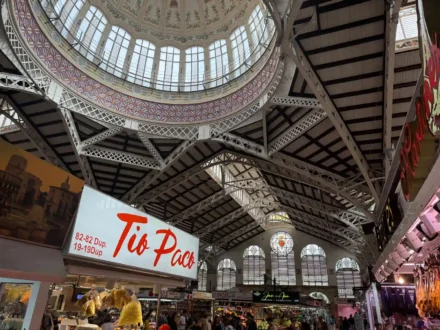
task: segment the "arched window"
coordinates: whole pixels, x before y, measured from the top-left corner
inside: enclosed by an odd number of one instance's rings
[[[86,56],[89,60],[93,61],[96,52],[103,32],[107,24],[107,20],[101,11],[95,7],[91,6],[88,11],[81,24],[76,34],[76,38],[80,41],[75,47],[82,55]]]
[[[328,297],[324,294],[320,292],[313,292],[309,294],[309,296],[315,299],[319,299],[323,301],[324,301],[325,304],[330,304],[330,301]]]
[[[263,53],[266,46],[269,40],[269,34],[268,25],[265,24],[265,22],[262,11],[260,6],[256,6],[252,12],[248,22],[253,43],[254,50],[257,58]]]
[[[265,255],[263,250],[259,246],[253,245],[245,249],[243,256],[243,285],[264,285],[265,263]]]
[[[84,0],[59,0],[53,1],[53,0],[49,3],[48,1],[42,1],[42,7],[50,14],[49,16],[54,19],[54,26],[61,32],[64,37],[66,37],[73,24],[73,23],[84,4]]]
[[[179,76],[180,54],[180,49],[173,47],[162,47],[160,51],[160,57],[158,74],[156,84],[156,88],[161,90],[178,91]]]
[[[301,252],[301,264],[303,285],[308,286],[328,286],[328,276],[326,260],[326,255],[323,249],[317,245],[313,244],[308,244]]]
[[[100,67],[108,72],[113,74],[119,77],[121,77],[124,66],[125,60],[127,53],[128,48],[131,38],[130,34],[123,29],[117,26],[113,26],[106,42],[103,57],[103,61]]]
[[[151,83],[154,60],[155,51],[156,49],[155,45],[148,41],[147,40],[137,39],[135,45],[131,60],[131,63],[129,69],[129,74],[127,78],[128,81],[147,87],[151,87]]]
[[[225,40],[217,40],[209,46],[210,71],[211,87],[215,87],[223,84],[227,82],[229,70],[228,56],[226,42]]]
[[[217,290],[223,291],[225,290],[229,290],[235,287],[236,285],[236,266],[234,262],[229,259],[225,259],[221,261],[220,262],[217,269]]]
[[[185,91],[195,91],[204,89],[203,82],[205,77],[204,48],[202,47],[192,47],[185,50]]]
[[[231,42],[232,53],[234,69],[234,73],[235,77],[239,76],[246,71],[246,64],[250,66],[250,51],[249,42],[247,36],[246,30],[244,26],[240,26],[234,30],[230,38]]]
[[[66,18],[62,17],[61,19],[64,24],[64,26],[62,32],[61,32],[64,37],[66,37],[79,13],[84,4],[84,0],[75,0],[73,1],[68,1],[68,3],[65,7],[61,16],[66,16],[64,17]]]
[[[198,291],[206,291],[207,287],[207,272],[208,268],[206,263],[204,260],[200,266],[198,273]]]
[[[271,250],[272,278],[280,285],[296,285],[296,281],[295,266],[293,246],[294,246],[293,238],[289,234],[285,232],[277,232],[271,237],[270,242]]]
[[[335,271],[336,269],[336,276],[338,289],[338,293],[339,297],[344,298],[354,298],[353,287],[359,287],[362,285],[359,266],[356,261],[350,258],[341,258],[336,264]]]

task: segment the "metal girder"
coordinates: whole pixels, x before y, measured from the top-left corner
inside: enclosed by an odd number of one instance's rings
[[[220,190],[220,191],[208,197],[197,203],[186,208],[180,212],[173,216],[167,219],[167,221],[174,225],[176,225],[180,223],[194,214],[202,210],[210,205],[219,201],[228,196],[230,192],[226,192],[225,190]],[[234,188],[231,192],[236,190]]]
[[[247,152],[261,157],[265,157],[265,151],[264,146],[235,135],[230,133],[217,134],[211,133],[213,134],[211,138],[212,140],[221,142],[232,146],[239,149],[243,150]]]
[[[291,106],[295,107],[308,108],[317,108],[322,109],[322,107],[318,100],[313,98],[294,97],[292,96],[274,96],[270,99],[270,103],[274,105]]]
[[[384,162],[385,176],[388,175],[391,165],[392,160],[389,155],[392,148],[391,142],[392,138],[392,121],[394,92],[394,80],[395,58],[396,34],[400,8],[402,4],[402,0],[392,0],[390,4],[389,8],[386,12],[385,50],[385,69],[384,98],[384,109],[383,128],[384,130],[383,135],[384,139],[383,144],[383,150],[386,151],[384,157]]]
[[[69,172],[70,171],[59,157],[55,152],[47,143],[44,139],[37,131],[33,126],[26,118],[17,105],[7,96],[1,96],[0,94],[1,102],[0,113],[12,121],[20,129],[35,146],[41,153],[48,162]]]
[[[327,116],[324,110],[320,108],[316,108],[300,120],[292,125],[288,128],[279,136],[269,144],[268,149],[268,155],[270,156],[292,142],[304,133],[327,117]]]
[[[113,127],[104,131],[81,142],[78,149],[80,151],[85,148],[95,144],[106,139],[119,133],[123,131],[123,127]]]
[[[153,145],[146,134],[141,132],[137,132],[137,135],[138,137],[146,148],[147,148],[155,160],[156,160],[160,167],[163,167],[164,161],[160,154]]]
[[[296,204],[328,215],[350,227],[358,233],[362,225],[371,222],[366,216],[322,202],[300,195],[294,193],[290,191],[252,180],[246,180],[248,181],[230,182],[226,183],[226,184],[236,188],[246,189],[250,189],[258,191],[269,191],[279,198],[288,200]]]
[[[296,222],[300,222],[304,224],[310,224],[308,225],[324,228],[341,237],[349,241],[355,245],[363,245],[365,241],[362,235],[357,231],[349,227],[345,227],[327,220],[321,218],[293,208],[284,204],[280,205],[280,209],[296,219]]]
[[[175,162],[183,155],[186,150],[195,145],[196,141],[192,141],[186,140],[179,145],[164,161],[164,163],[160,171],[156,173],[152,172],[137,182],[135,186],[130,189],[121,199],[123,201],[129,204],[133,203],[136,198],[150,185],[155,181]]]
[[[275,25],[275,26],[277,33],[277,44],[278,46],[281,42],[281,41],[283,34],[282,24],[281,20],[281,16],[274,2],[274,0],[262,0],[270,14]]]
[[[92,145],[92,146],[87,147],[80,150],[80,154],[83,155],[95,158],[102,159],[118,163],[122,163],[142,168],[155,169],[159,169],[159,167],[156,163],[152,158],[131,153],[122,151],[105,148],[101,147],[97,147]]]
[[[198,173],[203,171],[211,166],[222,163],[221,155],[224,153],[221,151],[216,153],[204,160],[198,163],[168,180],[155,187],[150,191],[148,191],[140,196],[136,199],[136,203],[145,204],[151,201],[155,198],[163,194],[172,189],[177,185],[189,179]],[[156,176],[158,177],[164,173]]]
[[[69,138],[73,147],[74,152],[78,163],[84,179],[87,184],[93,187],[97,188],[97,184],[92,170],[87,157],[85,157],[80,155],[78,149],[81,143],[81,141],[72,116],[71,112],[63,108],[59,109],[62,119],[63,123]]]
[[[367,211],[364,205],[357,200],[353,195],[359,193],[359,191],[347,191],[343,188],[344,182],[336,175],[330,176],[331,182],[327,175],[320,172],[316,172],[308,166],[300,163],[302,162],[291,163],[289,158],[285,156],[277,156],[277,164],[247,155],[242,155],[231,151],[226,152],[220,152],[184,171],[171,179],[164,182],[158,186],[142,195],[135,201],[138,203],[147,203],[174,187],[177,184],[184,182],[198,173],[204,171],[210,167],[216,165],[232,163],[241,163],[247,165],[297,181],[340,196],[344,198],[355,206],[363,214],[372,221],[372,214]]]
[[[367,161],[356,142],[342,117],[339,113],[334,104],[310,63],[308,59],[304,54],[301,48],[294,38],[292,46],[289,41],[284,46],[284,50],[293,61],[308,84],[308,85],[314,93],[326,112],[328,117],[339,134],[350,152],[364,178],[366,183],[370,190],[371,194],[376,202],[377,204],[379,201],[379,197],[372,179],[374,179],[373,173]]]
[[[43,96],[43,94],[40,90],[29,78],[20,75],[16,75],[2,72],[0,74],[0,87],[16,90],[22,91]]]
[[[333,174],[330,178],[322,173],[322,171],[318,172],[312,167],[310,165],[294,160],[294,162],[287,156],[278,154],[274,155],[272,162],[249,156],[244,156],[234,152],[224,152],[224,161],[232,163],[241,163],[249,165],[271,173],[279,175],[298,182],[304,183],[322,190],[339,195],[351,203],[361,212],[366,216],[373,221],[373,216],[365,209],[365,205],[361,204],[352,194],[354,192],[347,191],[343,188],[344,182],[339,181],[338,176]]]
[[[279,207],[279,203],[275,202],[269,201],[263,198],[253,200],[248,204],[232,212],[210,224],[200,229],[193,233],[196,237],[203,238],[211,232],[221,228],[222,227],[239,218],[246,213],[253,209],[270,208],[275,208]]]

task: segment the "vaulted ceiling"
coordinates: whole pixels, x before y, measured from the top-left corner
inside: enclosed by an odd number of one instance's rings
[[[418,49],[395,52],[388,18],[396,8],[386,8],[387,1],[367,0],[309,0],[297,2],[302,4],[285,30],[294,39],[282,38],[281,45],[284,53],[285,69],[282,83],[262,110],[233,129],[208,139],[186,140],[142,133],[89,118],[72,109],[61,108],[46,98],[44,92],[31,92],[25,72],[16,67],[2,52],[0,82],[3,115],[15,121],[14,126],[0,128],[1,138],[41,157],[54,162],[103,192],[143,209],[153,215],[201,238],[201,246],[211,254],[230,249],[264,231],[266,218],[274,212],[286,212],[297,229],[356,252],[370,264],[378,256],[368,245],[361,225],[374,222],[374,209],[380,205],[382,190],[393,155],[392,146],[398,142],[415,91],[421,68]],[[237,196],[239,190],[249,201],[243,204]],[[216,177],[214,169],[218,169],[223,174]]]

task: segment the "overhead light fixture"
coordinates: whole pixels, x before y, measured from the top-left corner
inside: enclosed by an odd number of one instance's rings
[[[404,284],[405,282],[403,278],[404,277],[399,276],[398,281],[399,284]]]

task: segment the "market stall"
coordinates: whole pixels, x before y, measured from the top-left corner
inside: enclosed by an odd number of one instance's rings
[[[269,317],[273,318],[274,322],[281,330],[289,328],[294,321],[298,329],[301,322],[303,320],[309,321],[312,320],[321,315],[324,319],[328,319],[328,312],[327,308],[323,307],[320,300],[316,300],[311,297],[304,295],[299,292],[280,292],[258,291],[253,291],[254,314],[257,324],[258,330],[266,330],[268,327],[267,318]]]
[[[67,272],[84,280],[72,285],[62,285],[57,292],[58,298],[53,298],[55,307],[53,315],[59,318],[62,326],[60,330],[76,330],[98,328],[106,314],[111,315],[111,322],[119,329],[140,328],[143,324],[148,310],[155,308],[156,315],[167,308],[177,308],[177,301],[185,297],[165,290],[161,291],[161,287],[172,288],[185,286],[184,279],[195,279],[197,273],[198,239],[153,217],[86,186],[83,191],[75,222],[65,248],[65,260]],[[153,292],[146,297],[142,288],[148,288]],[[153,329],[155,325],[153,316],[150,320]],[[175,300],[176,304],[169,304],[170,300]]]
[[[205,314],[212,315],[214,314],[214,304],[215,300],[212,295],[212,293],[196,291],[193,291],[192,294],[190,306],[189,311],[194,315],[199,315],[201,316]]]

